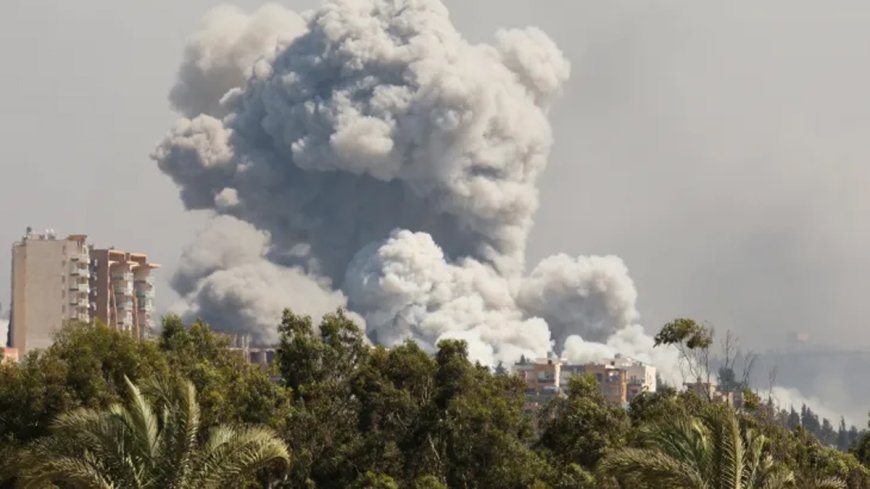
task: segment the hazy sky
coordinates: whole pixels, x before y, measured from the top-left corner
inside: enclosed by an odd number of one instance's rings
[[[642,321],[653,331],[673,316],[689,315],[737,333],[760,348],[777,344],[791,331],[809,331],[817,343],[851,347],[870,347],[870,331],[864,320],[870,247],[870,169],[867,162],[870,150],[870,3],[854,1],[738,1],[732,2],[613,0],[448,0],[456,26],[472,40],[489,40],[497,26],[537,25],[550,33],[573,63],[572,79],[552,117],[557,140],[550,166],[541,183],[541,207],[531,239],[529,264],[553,252],[619,254],[626,262],[639,289]],[[0,91],[4,96],[0,118],[0,243],[11,244],[29,226],[90,234],[94,243],[142,250],[164,265],[158,305],[164,308],[175,299],[166,283],[182,250],[204,219],[184,212],[172,183],[147,156],[175,120],[166,100],[187,38],[203,13],[220,2],[204,0],[135,2],[40,0],[5,0],[0,7],[0,57],[4,65]],[[0,302],[9,305],[9,259],[0,259]],[[314,7],[315,1],[289,1],[282,4],[299,9]],[[235,5],[254,8],[263,2],[239,1]]]

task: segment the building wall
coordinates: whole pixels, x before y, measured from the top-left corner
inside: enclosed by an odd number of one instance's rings
[[[136,336],[140,337],[150,332],[153,327],[153,310],[154,286],[151,274],[159,265],[149,262],[146,255],[139,253],[132,253],[116,249],[94,249],[92,253],[92,282],[94,303],[93,317],[116,329],[127,331]]]
[[[108,325],[110,316],[110,301],[109,272],[107,264],[109,260],[108,255],[108,250],[101,250],[95,249],[90,252],[91,258],[91,315],[93,319],[97,319]]]
[[[608,403],[617,406],[622,406],[628,401],[627,394],[626,370],[616,368],[611,365],[587,365],[585,371],[594,377],[598,383],[603,396]]]
[[[20,355],[26,355],[28,351],[37,348],[45,348],[51,345],[54,333],[68,320],[88,320],[87,249],[84,236],[71,236],[65,239],[58,239],[48,234],[40,235],[29,234],[13,245],[12,309],[8,346],[18,349]]]

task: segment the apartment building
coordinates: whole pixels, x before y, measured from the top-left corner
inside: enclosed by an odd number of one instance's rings
[[[603,362],[583,364],[571,364],[562,359],[551,357],[530,361],[523,358],[513,368],[525,381],[527,398],[526,411],[533,411],[552,397],[565,393],[572,377],[579,375],[590,375],[595,378],[603,396],[608,403],[617,406],[625,406],[642,392],[656,392],[656,368],[626,357],[618,355],[614,358]]]
[[[138,337],[143,337],[151,331],[154,325],[153,320],[155,290],[152,271],[160,268],[158,264],[150,262],[146,254],[129,252],[112,248],[106,249],[90,249],[91,318],[123,331],[127,331]]]
[[[526,397],[524,411],[529,412],[534,412],[551,399],[560,393],[560,382],[563,364],[561,359],[554,357],[541,358],[533,360],[528,360],[524,356],[514,366],[513,371],[522,377],[526,384]]]
[[[149,262],[146,255],[111,249],[98,250],[88,245],[86,235],[76,234],[60,239],[52,229],[36,234],[29,227],[23,238],[12,245],[12,303],[7,346],[15,349],[22,358],[29,350],[51,346],[55,332],[68,322],[100,320],[109,325],[141,337],[152,328],[154,283],[150,273],[160,265]]]
[[[22,356],[32,349],[49,347],[52,343],[54,332],[69,320],[89,321],[89,258],[85,235],[71,235],[60,239],[51,229],[37,235],[29,227],[26,234],[12,246],[12,304],[7,344]]]
[[[276,346],[264,346],[252,345],[250,335],[235,333],[237,334],[221,334],[228,339],[228,346],[229,350],[239,353],[248,363],[265,367],[272,366],[276,360],[277,350]]]

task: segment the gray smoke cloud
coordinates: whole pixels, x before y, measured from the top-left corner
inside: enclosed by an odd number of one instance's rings
[[[327,280],[311,276],[298,267],[287,267],[274,263],[267,258],[271,247],[269,234],[231,216],[218,216],[209,222],[208,226],[200,232],[194,243],[185,249],[180,266],[173,278],[173,287],[184,299],[174,307],[175,311],[190,318],[197,317],[226,330],[249,334],[256,343],[271,344],[277,341],[276,323],[283,309],[287,307],[320,316],[346,305],[346,299],[340,291],[331,290]]]
[[[439,0],[330,0],[308,15],[303,33],[280,22],[256,24],[258,16],[211,14],[191,41],[172,100],[183,116],[153,153],[159,168],[177,182],[183,202],[189,209],[208,209],[221,216],[187,251],[173,286],[186,298],[180,309],[206,318],[219,327],[251,332],[266,340],[272,336],[280,307],[289,306],[317,315],[328,305],[345,304],[364,319],[369,338],[390,346],[411,337],[430,349],[442,338],[465,338],[474,358],[486,364],[515,361],[520,355],[541,356],[554,349],[578,360],[618,352],[651,359],[652,340],[637,323],[636,290],[625,265],[617,257],[550,257],[524,276],[526,243],[538,203],[537,178],[546,167],[553,138],[546,114],[570,75],[570,64],[552,40],[537,28],[500,30],[492,44],[471,44],[454,29],[445,6]],[[216,36],[228,16],[233,19],[231,33],[257,31],[256,42],[237,42]],[[267,32],[268,28],[290,31],[284,34]]]
[[[226,114],[220,103],[223,96],[233,89],[242,86],[250,75],[255,62],[259,59],[274,56],[279,48],[288,44],[305,30],[305,22],[300,15],[279,5],[269,4],[250,14],[232,6],[217,7],[206,15],[199,30],[189,39],[179,71],[178,80],[170,94],[170,101],[175,109],[186,116],[193,117],[200,114],[207,114],[218,117]]]

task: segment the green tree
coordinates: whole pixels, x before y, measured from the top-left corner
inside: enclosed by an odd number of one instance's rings
[[[168,364],[154,343],[136,339],[129,335],[100,324],[85,324],[73,323],[60,330],[49,348],[30,352],[19,364],[0,364],[0,432],[4,438],[4,446],[23,444],[45,434],[52,420],[61,413],[80,407],[101,408],[118,401],[125,388],[124,378],[141,379],[156,375],[166,375],[169,370]]]
[[[267,424],[281,431],[286,422],[292,400],[292,391],[274,382],[275,369],[266,369],[258,365],[251,365],[240,353],[229,349],[229,338],[212,332],[207,324],[198,321],[186,327],[178,316],[168,315],[163,320],[163,326],[159,342],[159,347],[174,375],[191,381],[197,389],[199,402],[202,408],[202,424],[207,427],[226,422],[235,423]]]
[[[354,457],[355,463],[366,470],[390,474],[399,481],[411,481],[434,469],[425,462],[429,460],[425,449],[421,453],[416,445],[415,432],[418,423],[435,396],[435,376],[437,365],[432,356],[424,351],[415,342],[409,341],[404,344],[388,350],[382,347],[374,348],[365,363],[351,381],[351,393],[359,402],[357,426],[361,439]]]
[[[539,424],[541,433],[539,445],[551,462],[557,466],[567,466],[577,464],[587,470],[594,469],[607,450],[624,445],[629,427],[628,419],[623,408],[608,406],[594,378],[590,376],[574,376],[569,383],[566,397],[556,397],[541,411]]]
[[[129,489],[146,488],[211,489],[240,487],[246,479],[261,470],[276,466],[287,466],[289,456],[286,447],[270,429],[258,427],[236,428],[225,426],[215,427],[201,443],[200,411],[193,385],[188,383],[174,387],[163,385],[155,387],[161,394],[156,405],[152,404],[133,383],[128,380],[129,396],[126,403],[113,405],[106,410],[80,409],[59,416],[52,424],[49,435],[34,442],[22,453],[16,463],[20,485],[25,488],[66,487],[88,489],[124,488]]]
[[[678,318],[666,324],[655,337],[654,346],[671,346],[676,347],[680,355],[681,366],[684,370],[684,375],[687,373],[692,381],[710,381],[710,349],[713,344],[713,331],[691,319],[685,318]]]
[[[365,470],[356,465],[353,456],[358,453],[362,438],[358,428],[359,400],[351,394],[351,381],[368,357],[369,350],[361,329],[342,311],[324,316],[316,331],[310,317],[296,315],[286,310],[279,328],[280,342],[276,357],[281,378],[284,384],[295,393],[291,414],[283,434],[295,457],[287,487],[343,488],[351,486]]]
[[[642,431],[640,448],[624,448],[611,453],[601,462],[600,471],[616,478],[627,487],[650,489],[665,487],[692,489],[770,489],[790,487],[794,480],[791,472],[781,464],[775,462],[767,450],[767,439],[753,430],[741,428],[739,420],[731,409],[721,409],[719,415],[708,415],[703,418],[693,417],[683,417],[645,426]]]
[[[525,385],[518,377],[492,374],[489,369],[469,361],[466,342],[458,340],[443,340],[438,346],[433,397],[417,424],[408,455],[414,463],[422,464],[420,472],[438,476],[449,487],[480,488],[528,488],[545,470],[545,465],[538,455],[529,448],[532,433],[529,421],[523,413],[524,393]]]

